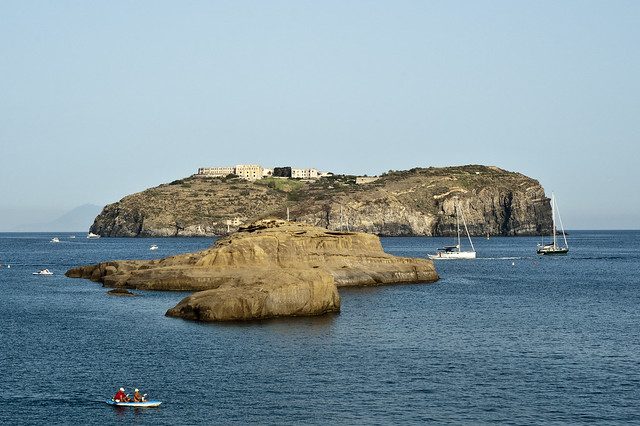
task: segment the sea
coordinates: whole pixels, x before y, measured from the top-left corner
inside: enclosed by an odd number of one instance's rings
[[[0,244],[0,424],[150,424],[157,425],[206,424],[330,425],[443,424],[640,424],[640,231],[572,231],[568,237],[570,253],[561,257],[539,257],[535,252],[539,237],[474,238],[477,260],[439,261],[435,264],[441,279],[436,283],[340,289],[342,304],[341,313],[309,318],[292,318],[240,323],[199,323],[166,317],[164,313],[188,293],[137,291],[137,297],[113,297],[99,283],[64,277],[64,272],[74,266],[114,259],[151,259],[208,248],[214,240],[210,238],[89,239],[82,233],[21,233],[0,233]],[[422,257],[453,241],[449,238],[381,238],[385,252],[401,256]],[[122,386],[132,395],[134,387],[163,404],[157,408],[121,408],[104,404]],[[31,275],[44,267],[54,272],[52,276]],[[148,248],[157,243],[157,252]]]

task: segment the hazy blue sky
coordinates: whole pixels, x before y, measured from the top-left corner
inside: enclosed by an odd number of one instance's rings
[[[246,163],[306,166],[355,174],[376,174],[390,169],[467,164],[494,165],[534,177],[557,196],[567,228],[640,228],[640,159],[640,1],[253,1],[3,1],[0,7],[0,231],[26,221],[48,221],[47,216],[87,203],[105,205],[133,192],[191,174],[200,166]]]

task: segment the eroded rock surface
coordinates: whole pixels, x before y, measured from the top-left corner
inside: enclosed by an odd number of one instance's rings
[[[236,286],[223,285],[216,289],[197,292],[185,298],[173,308],[167,311],[167,315],[187,319],[203,321],[242,320],[289,316],[308,316],[340,311],[340,298],[336,287],[331,276],[323,271],[291,269],[281,269],[279,270],[256,270],[251,275],[252,285],[244,286],[240,292]]]
[[[212,248],[199,252],[150,261],[114,261],[74,268],[67,272],[67,276],[85,278],[100,282],[108,287],[153,290],[198,291],[168,311],[168,315],[207,321],[256,319],[283,316],[317,315],[339,310],[340,302],[337,286],[361,286],[400,283],[427,283],[436,281],[438,276],[431,260],[396,257],[385,253],[377,236],[363,233],[335,232],[313,226],[276,220],[262,220],[228,237],[218,240]]]

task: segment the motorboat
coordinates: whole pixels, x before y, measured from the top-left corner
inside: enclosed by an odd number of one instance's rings
[[[564,229],[555,198],[554,194],[552,193],[551,201],[552,217],[552,242],[545,244],[543,239],[542,243],[537,245],[537,254],[544,255],[563,255],[568,254],[569,248]],[[562,246],[558,243],[555,217],[557,213],[564,242],[564,246]]]
[[[75,235],[71,235],[70,237],[69,235],[69,239],[74,239],[77,237]]]
[[[50,242],[53,243],[59,243],[60,241],[58,237],[55,237],[51,239]]]
[[[429,259],[436,260],[476,259],[476,253],[466,223],[462,210],[456,200],[455,206],[457,239],[457,244],[451,246],[447,246],[437,249],[437,253],[428,255]],[[471,251],[461,251],[461,245],[460,226],[459,219],[461,218],[471,247]]]
[[[158,246],[154,244],[150,246],[150,250],[154,251],[157,250],[158,250]]]
[[[32,275],[43,275],[48,276],[53,275],[53,272],[52,272],[47,269],[42,269],[37,272],[33,272]]]
[[[87,236],[88,239],[96,239],[100,238],[100,235],[92,233],[93,232],[89,232]]]

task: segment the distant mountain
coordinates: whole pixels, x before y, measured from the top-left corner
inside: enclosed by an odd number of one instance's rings
[[[87,231],[93,222],[95,217],[99,214],[102,208],[100,206],[92,204],[84,204],[69,211],[51,222],[22,225],[16,228],[16,231],[47,232],[50,231],[68,232],[79,231]]]

